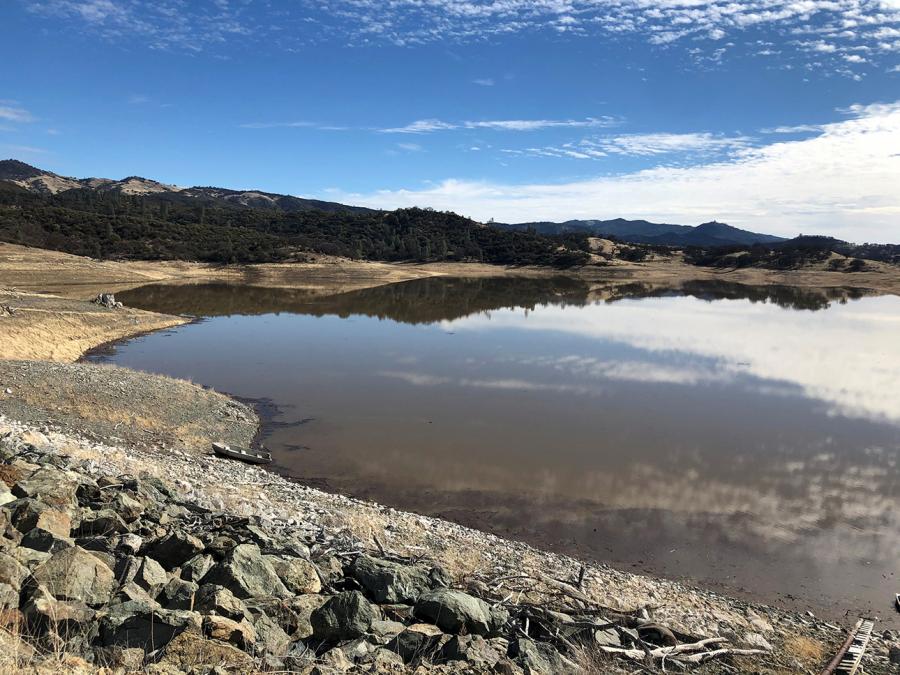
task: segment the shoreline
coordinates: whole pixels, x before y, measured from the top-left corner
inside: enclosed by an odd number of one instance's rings
[[[507,572],[514,573],[517,565],[527,558],[536,569],[555,568],[556,578],[577,575],[581,561],[569,556],[561,555],[458,525],[450,521],[399,511],[369,502],[307,486],[294,479],[272,472],[256,470],[269,477],[263,480],[261,476],[253,479],[268,499],[274,496],[270,491],[299,489],[306,496],[313,495],[331,507],[353,508],[342,514],[355,537],[369,550],[378,550],[386,540],[389,547],[405,548],[407,555],[418,555],[414,552],[423,545],[420,543],[422,523],[428,523],[426,529],[455,534],[451,539],[456,542],[456,549],[431,541],[428,545],[434,555],[466,558],[477,554],[467,550],[475,541],[483,547],[505,551]],[[678,581],[627,572],[599,562],[588,562],[583,565],[597,581],[595,593],[610,594],[609,586],[614,586],[616,590],[631,589],[631,593],[620,593],[603,599],[621,609],[633,609],[641,604],[652,605],[653,598],[666,597],[668,605],[654,609],[654,617],[680,627],[683,633],[700,632],[692,622],[692,611],[703,614],[704,630],[711,634],[717,632],[716,622],[706,612],[713,608],[720,612],[727,611],[733,615],[725,622],[734,633],[752,631],[755,625],[747,621],[748,612],[764,614],[774,629],[766,633],[770,638],[775,634],[782,642],[779,648],[774,637],[775,653],[784,648],[785,634],[780,633],[781,628],[790,626],[789,631],[798,631],[803,624],[799,614],[727,595],[722,592],[703,589]],[[58,296],[10,291],[0,291],[0,304],[6,303],[9,297],[24,300],[36,309],[45,309],[45,314],[50,316],[78,311],[77,306],[88,320],[101,324],[98,332],[91,335],[87,340],[97,340],[102,336],[107,338],[88,347],[73,357],[74,345],[61,350],[58,345],[44,349],[49,356],[35,358],[25,357],[38,364],[53,361],[68,363],[76,361],[78,367],[95,369],[105,367],[82,362],[85,355],[107,348],[114,348],[115,343],[141,335],[189,323],[186,318],[129,310],[107,310]],[[117,465],[118,469],[128,469],[132,460],[140,464],[143,470],[157,470],[165,475],[176,463],[186,472],[198,461],[206,465],[216,461],[205,458],[196,451],[210,439],[204,438],[187,454],[177,448],[177,439],[168,449],[161,452],[126,444],[118,445],[117,450],[125,462]],[[379,285],[444,274],[451,275],[449,271],[438,271],[428,266],[417,267],[412,274],[405,268],[398,278],[382,274],[386,271],[380,266],[376,277],[357,276],[350,280],[349,289],[369,287],[361,284]],[[646,279],[633,278],[634,270],[616,270],[616,274],[603,274],[604,267],[589,275],[597,283],[629,283],[666,284],[661,280],[666,274],[649,274]],[[477,275],[532,275],[559,274],[559,271],[498,269],[481,266],[470,271]],[[303,288],[315,288],[326,293],[336,285],[341,288],[339,275],[306,277]],[[841,635],[836,632],[821,627],[829,624],[807,619],[809,626],[817,631],[824,630],[828,640],[823,643],[830,650]],[[200,283],[223,279],[206,276],[189,275],[184,277],[174,277],[161,280],[182,283]],[[265,413],[254,406],[254,438],[258,439],[263,430],[262,420]],[[55,430],[51,424],[42,426],[32,423],[31,430],[61,434],[73,438],[71,429],[67,431]],[[491,557],[489,549],[489,556],[478,563],[467,562],[470,568],[497,566],[496,557]],[[155,377],[164,385],[176,381],[126,370],[133,375],[136,381],[143,381]],[[6,349],[0,350],[0,364],[10,361],[9,341],[4,341]],[[205,483],[203,490],[207,499],[216,494],[217,486]],[[770,284],[785,283],[784,274],[768,275]],[[7,321],[14,317],[0,317],[0,332],[6,331]],[[673,607],[673,597],[691,597],[689,602],[679,601],[679,607]],[[302,270],[291,269],[292,282],[299,283],[297,275],[302,276]],[[223,396],[196,385],[189,385],[210,395]],[[723,274],[705,275],[690,278],[723,278]],[[84,284],[76,287],[79,294],[92,285]],[[4,411],[4,397],[0,395],[0,411]],[[846,285],[833,285],[825,288],[850,288]],[[246,407],[248,402],[228,397]],[[36,330],[36,326],[32,323],[25,332]],[[276,276],[268,276],[265,280],[270,284]],[[810,282],[806,288],[821,288]],[[241,277],[246,278],[246,270],[240,270]],[[373,529],[372,522],[383,523]],[[868,289],[874,293],[884,292],[877,289]],[[165,463],[157,460],[162,457],[166,457]],[[879,645],[879,654],[886,653]],[[341,518],[332,511],[332,517]],[[111,316],[125,321],[112,320]],[[738,281],[730,276],[728,281]],[[202,482],[198,475],[195,482]],[[766,672],[790,672],[774,670]],[[849,275],[840,275],[842,280]],[[8,383],[0,382],[6,388]],[[400,521],[404,526],[398,529]],[[15,423],[20,423],[7,415]]]

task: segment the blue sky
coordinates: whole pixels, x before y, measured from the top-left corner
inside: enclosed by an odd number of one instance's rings
[[[900,240],[900,0],[767,0],[736,2],[709,0],[495,0],[155,0],[6,0],[0,4],[0,56],[7,65],[0,76],[0,152],[66,175],[114,177],[138,174],[170,183],[259,189],[385,207],[423,205],[496,220],[638,217],[690,224],[714,219],[781,234],[818,231],[855,240]]]

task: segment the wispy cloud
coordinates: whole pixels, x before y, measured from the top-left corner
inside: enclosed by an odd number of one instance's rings
[[[666,155],[680,155],[705,156],[724,153],[733,153],[751,146],[751,139],[743,136],[732,137],[707,133],[651,133],[649,134],[630,134],[590,138],[555,146],[533,147],[521,149],[503,149],[504,153],[508,154],[541,157],[553,157],[579,159],[601,159],[613,155],[640,157],[648,157]]]
[[[900,53],[900,5],[894,0],[757,0],[737,3],[718,0],[520,0],[485,2],[478,0],[298,0],[294,3],[256,3],[219,0],[69,0],[22,0],[28,10],[38,15],[77,21],[105,39],[122,41],[140,38],[151,48],[202,51],[235,40],[262,42],[286,49],[336,39],[355,46],[387,43],[403,46],[439,42],[469,42],[518,33],[546,32],[575,38],[638,36],[663,49],[679,42],[699,43],[714,61],[723,57],[726,43],[751,34],[777,36],[785,43],[782,50],[767,50],[771,54],[790,51],[812,63],[823,57],[839,58],[861,47],[870,51],[869,61]]]
[[[31,113],[14,102],[4,101],[0,101],[0,120],[12,123],[26,123],[33,122],[35,119]]]
[[[473,130],[524,131],[535,131],[553,128],[582,128],[612,126],[620,122],[616,118],[608,117],[559,120],[541,119],[519,119],[449,122],[437,119],[428,119],[418,120],[404,126],[379,129],[383,133],[420,134],[464,129]]]
[[[491,78],[481,78],[473,80],[474,84],[485,87],[491,87],[495,85],[495,81]]]
[[[658,219],[667,222],[700,222],[714,218],[753,229],[794,236],[799,231],[815,231],[859,241],[900,240],[900,194],[897,190],[897,177],[900,173],[900,102],[850,107],[848,119],[823,126],[821,132],[811,138],[774,142],[740,151],[735,157],[715,160],[684,168],[659,167],[622,175],[606,176],[566,183],[508,184],[449,179],[424,189],[385,190],[367,194],[342,194],[338,199],[374,207],[392,208],[417,205],[457,211],[485,221],[492,217],[509,222],[616,216]]]

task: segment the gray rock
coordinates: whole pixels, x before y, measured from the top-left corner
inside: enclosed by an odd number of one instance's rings
[[[228,555],[225,560],[215,565],[202,580],[206,583],[213,583],[226,587],[239,598],[262,596],[288,597],[290,593],[278,577],[270,562],[261,553],[257,545],[243,544],[235,547]]]
[[[72,522],[71,515],[65,510],[54,508],[37,499],[27,498],[22,498],[8,504],[9,520],[16,529],[24,534],[35,528],[43,529],[62,537],[69,537],[71,533]]]
[[[565,671],[559,661],[558,655],[553,648],[543,644],[534,642],[529,639],[521,638],[511,644],[509,653],[521,666],[526,673],[538,675],[549,675]]]
[[[141,502],[125,493],[121,492],[115,496],[114,507],[118,513],[127,523],[131,523],[140,517],[144,510],[144,506]]]
[[[373,621],[377,618],[375,610],[362,594],[357,591],[348,591],[336,595],[330,598],[324,605],[312,612],[310,619],[314,638],[328,642],[334,642],[352,639],[362,636],[369,630]]]
[[[149,555],[159,562],[165,569],[169,570],[181,566],[195,556],[203,552],[204,546],[201,540],[187,532],[173,531],[150,548]]]
[[[6,583],[0,582],[0,611],[4,611],[12,609],[18,609],[19,605],[19,590]]]
[[[594,631],[594,638],[596,643],[601,646],[620,647],[621,645],[621,640],[619,634],[615,629],[610,628],[608,629],[598,630]]]
[[[296,628],[291,634],[294,639],[304,639],[312,636],[313,632],[311,621],[311,617],[312,613],[328,601],[328,597],[317,594],[307,594],[298,596],[287,601],[288,605],[296,617]]]
[[[892,645],[889,649],[888,657],[891,664],[900,665],[900,646],[896,645]]]
[[[194,607],[196,594],[199,588],[196,583],[176,578],[171,578],[162,589],[157,599],[162,605],[168,609],[194,610]]]
[[[256,632],[257,647],[271,654],[284,654],[290,644],[291,639],[283,629],[271,618],[266,614],[262,614],[255,618],[252,625]]]
[[[435,624],[445,632],[456,634],[465,633],[485,636],[498,631],[508,619],[508,613],[502,608],[492,609],[486,602],[460,591],[443,588],[424,593],[415,605],[414,614],[421,619]]]
[[[181,572],[181,577],[187,581],[201,582],[206,574],[215,564],[214,558],[210,555],[206,554],[200,554],[193,557],[182,565]]]
[[[31,596],[25,606],[23,614],[29,625],[42,628],[52,623],[55,630],[59,633],[65,634],[64,626],[74,626],[86,624],[94,618],[95,612],[82,602],[58,600],[43,586],[39,586]]]
[[[162,566],[152,558],[148,557],[143,557],[133,580],[139,586],[148,592],[150,596],[155,598],[168,582],[168,577]]]
[[[34,570],[33,575],[35,582],[44,585],[57,599],[80,601],[92,606],[100,605],[109,601],[115,586],[115,578],[111,568],[87,551],[76,546],[56,553]]]
[[[12,489],[13,494],[21,498],[32,498],[39,499],[48,505],[63,510],[74,509],[77,505],[77,493],[78,487],[87,480],[77,474],[50,467],[41,467],[30,476],[17,482]]]
[[[27,567],[10,554],[0,552],[0,583],[7,584],[18,591],[21,587],[22,582],[30,573]]]
[[[404,565],[374,558],[364,554],[356,558],[349,568],[349,575],[357,580],[377,603],[414,603],[420,595],[432,589],[434,585],[428,569],[422,566]]]

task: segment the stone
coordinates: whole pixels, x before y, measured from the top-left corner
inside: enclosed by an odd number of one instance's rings
[[[498,653],[483,637],[476,635],[463,635],[461,636],[453,636],[440,650],[439,658],[443,661],[465,661],[470,665],[482,668],[492,668],[504,654]]]
[[[375,610],[365,597],[358,591],[347,591],[333,596],[319,608],[312,612],[310,619],[314,638],[327,642],[335,642],[352,639],[362,636],[368,631],[376,617]]]
[[[115,498],[114,503],[114,508],[126,523],[131,523],[138,519],[144,512],[144,504],[121,491]]]
[[[263,557],[258,546],[251,544],[243,544],[234,547],[223,561],[215,565],[203,578],[204,582],[218,584],[228,588],[238,598],[245,598],[257,596],[289,597],[290,593],[278,577],[270,562]]]
[[[140,602],[126,602],[108,607],[106,613],[101,620],[100,635],[104,645],[118,645],[124,647],[138,647],[147,651],[153,651],[168,644],[173,638],[185,631],[201,632],[201,616],[196,612],[160,609],[157,605]]]
[[[129,581],[121,586],[114,594],[113,600],[119,602],[138,601],[150,604],[155,606],[159,604],[142,588],[132,581]]]
[[[615,629],[610,628],[594,631],[594,638],[596,643],[601,646],[617,647],[621,647],[621,640],[619,634]]]
[[[125,533],[114,540],[113,550],[132,556],[136,555],[140,550],[143,545],[143,538],[136,534],[132,533]]]
[[[374,558],[364,554],[357,557],[349,568],[349,575],[356,579],[376,603],[414,603],[422,593],[432,589],[434,585],[428,569],[422,566],[401,564]]]
[[[206,613],[213,613],[238,620],[248,615],[248,610],[244,603],[231,592],[227,588],[213,584],[202,584],[196,593],[194,601],[194,609]]]
[[[372,667],[372,672],[379,673],[398,671],[402,671],[404,667],[404,663],[402,657],[398,654],[386,648],[376,648],[372,653],[368,660]]]
[[[442,588],[424,593],[415,605],[414,614],[420,619],[434,623],[445,632],[455,634],[465,633],[485,636],[497,631],[508,621],[508,613],[502,608],[492,609],[486,602],[460,591]]]
[[[256,632],[253,626],[245,620],[237,621],[222,616],[208,615],[203,618],[203,632],[210,638],[233,644],[247,651],[256,641]]]
[[[279,624],[265,613],[255,617],[253,624],[257,637],[257,646],[263,651],[274,654],[282,654],[286,652],[291,641],[287,633],[278,625]]]
[[[59,632],[62,625],[73,626],[80,624],[85,624],[94,618],[95,612],[82,602],[58,600],[43,586],[39,586],[31,596],[24,609],[24,616],[31,626],[54,624]]]
[[[288,635],[293,635],[297,630],[299,623],[299,619],[295,611],[291,608],[289,600],[272,597],[268,598],[258,598],[248,599],[245,603],[252,617],[258,618],[263,614],[273,621]]]
[[[768,651],[772,651],[774,649],[771,643],[762,635],[758,633],[751,633],[746,634],[744,638],[744,642],[751,647],[761,649]]]
[[[313,635],[313,630],[311,622],[311,616],[313,612],[321,607],[329,598],[318,594],[307,594],[298,596],[287,601],[289,606],[296,618],[296,629],[291,633],[292,639],[305,639]]]
[[[556,667],[556,656],[552,648],[525,638],[521,638],[510,644],[509,655],[515,658],[526,673],[548,675],[563,671]]]
[[[666,627],[656,624],[645,624],[637,628],[638,635],[644,642],[661,646],[674,646],[679,643],[672,631]]]
[[[31,498],[38,499],[50,506],[66,510],[73,509],[77,506],[77,489],[84,479],[76,474],[62,471],[52,467],[42,467],[29,476],[17,482],[12,489],[13,494],[21,498]]]
[[[21,588],[22,581],[30,574],[29,569],[12,555],[6,553],[0,552],[0,583],[6,584],[17,590]]]
[[[376,620],[372,622],[370,630],[376,637],[389,640],[405,630],[406,626],[402,623],[390,620]]]
[[[58,536],[52,532],[45,530],[36,528],[29,531],[22,539],[20,546],[43,552],[54,553],[75,546],[74,540],[70,538]]]
[[[203,552],[204,546],[201,540],[188,533],[175,530],[152,546],[149,551],[149,555],[158,561],[167,571],[181,566],[195,556]]]
[[[74,532],[75,536],[83,537],[92,536],[108,536],[112,534],[120,534],[128,531],[128,527],[123,519],[116,512],[111,509],[102,509],[97,511],[88,511],[82,514],[81,520],[78,526]]]
[[[350,670],[353,666],[352,662],[340,648],[333,648],[325,653],[320,659],[321,665],[342,672]]]
[[[72,519],[68,512],[49,506],[37,499],[31,499],[25,498],[10,502],[10,521],[17,530],[25,534],[33,529],[38,528],[55,534],[61,537],[69,537],[72,529]]]
[[[892,645],[889,649],[888,656],[890,663],[896,665],[900,665],[900,646],[896,645]]]
[[[388,643],[387,649],[398,654],[408,664],[425,660],[431,660],[436,651],[440,648],[444,634],[438,627],[430,624],[413,624],[404,630]]]
[[[179,578],[172,578],[168,582],[162,589],[157,599],[163,606],[169,609],[176,609],[193,610],[195,601],[196,594],[199,588],[197,584],[193,582],[183,580]]]
[[[215,668],[225,668],[228,672],[243,673],[255,672],[256,668],[251,656],[229,644],[207,639],[197,634],[189,632],[183,632],[171,640],[161,652],[158,663],[172,666],[180,672],[210,672]]]
[[[6,612],[5,611],[13,609],[18,609],[19,605],[19,591],[8,584],[0,582],[0,611]]]
[[[278,576],[290,592],[296,594],[304,594],[319,593],[322,588],[321,581],[315,566],[310,562],[301,558],[294,558],[287,560],[276,559],[271,562]]]
[[[133,580],[139,586],[146,590],[151,597],[156,597],[168,581],[168,577],[162,566],[152,558],[148,557],[143,557]]]
[[[112,570],[97,558],[80,547],[75,546],[55,553],[45,562],[37,566],[33,573],[36,583],[44,585],[57,599],[80,601],[90,606],[97,606],[109,601],[115,586],[115,578]]]
[[[181,578],[190,581],[201,582],[209,570],[214,566],[215,562],[214,558],[210,555],[206,554],[200,554],[193,557],[182,565],[181,572]]]

